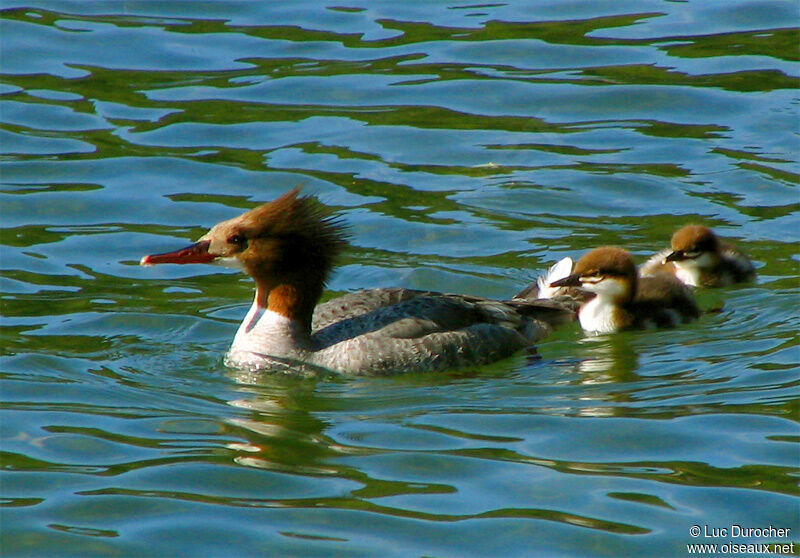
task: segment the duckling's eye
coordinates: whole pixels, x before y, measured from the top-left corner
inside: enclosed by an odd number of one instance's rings
[[[687,258],[693,259],[698,257],[699,256],[701,252],[699,249],[695,248],[684,252],[684,256]]]
[[[246,238],[242,235],[237,233],[229,237],[228,237],[227,241],[229,244],[233,244],[239,246],[243,246],[246,242]]]
[[[588,283],[592,284],[601,282],[606,277],[602,273],[598,272],[592,272],[592,273],[581,276],[580,280],[584,283]]]

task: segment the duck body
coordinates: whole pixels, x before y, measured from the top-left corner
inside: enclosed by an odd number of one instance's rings
[[[550,284],[551,288],[570,287],[579,287],[595,295],[582,303],[578,311],[578,318],[582,328],[589,333],[606,334],[628,329],[638,329],[654,327],[669,327],[696,319],[700,314],[692,293],[677,278],[667,275],[639,276],[630,254],[621,248],[613,247],[601,247],[588,253],[577,262],[573,273]]]
[[[751,261],[742,251],[718,238],[712,230],[702,225],[688,225],[676,231],[671,240],[671,247],[652,256],[641,268],[641,275],[650,276],[664,274],[674,276],[684,284],[694,287],[725,287],[738,283],[754,281],[756,277],[756,271]]]
[[[227,365],[250,370],[308,366],[350,375],[370,375],[441,370],[488,363],[506,358],[546,336],[553,326],[570,320],[573,312],[554,301],[497,301],[477,297],[397,288],[354,291],[317,306],[335,257],[345,245],[343,227],[337,220],[324,216],[313,198],[300,197],[296,189],[275,200],[215,226],[196,243],[182,250],[142,257],[141,265],[168,263],[221,263],[243,268],[256,282],[255,300],[238,330],[226,358]]]
[[[579,312],[579,320],[584,330],[597,333],[610,333],[627,329],[645,329],[675,326],[696,319],[700,313],[694,298],[679,281],[666,277],[641,277],[637,283],[637,290],[632,300],[621,303],[610,302],[606,297],[598,296],[588,302]]]
[[[489,363],[508,357],[548,335],[554,325],[568,320],[568,311],[544,301],[535,304],[497,301],[459,295],[396,288],[363,290],[347,294],[316,306],[310,334],[283,316],[254,303],[240,327],[226,358],[227,365],[253,370],[267,369],[279,362],[295,362],[351,375],[379,375],[397,373],[435,371]]]

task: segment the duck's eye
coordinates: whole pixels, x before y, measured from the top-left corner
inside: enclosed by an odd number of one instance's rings
[[[246,240],[244,236],[240,234],[235,234],[229,237],[228,237],[227,241],[229,244],[233,244],[239,246],[245,245],[246,241]]]

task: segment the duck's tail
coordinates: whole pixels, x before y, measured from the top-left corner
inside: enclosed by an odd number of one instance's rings
[[[533,282],[520,292],[513,298],[517,300],[552,299],[563,294],[564,288],[554,287],[550,287],[551,283],[568,276],[572,272],[573,262],[570,257],[565,257],[550,267],[546,273],[540,276]]]

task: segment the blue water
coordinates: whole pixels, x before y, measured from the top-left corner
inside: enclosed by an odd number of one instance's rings
[[[0,553],[10,556],[687,556],[689,544],[793,543],[800,550],[799,317],[800,164],[798,3],[778,1],[558,1],[474,4],[447,2],[2,2],[0,14],[0,91],[2,327],[0,399]],[[211,226],[299,185],[350,224],[353,239],[325,297],[360,288],[403,286],[502,298],[511,296],[556,260],[605,244],[624,245],[640,260],[665,246],[675,228],[702,221],[749,253],[758,267],[758,282],[699,294],[705,314],[698,322],[674,330],[635,332],[589,339],[570,326],[537,345],[539,360],[520,356],[486,367],[440,374],[350,379],[245,374],[225,367],[221,360],[253,294],[249,278],[214,266],[137,266],[140,256],[181,247]],[[786,536],[735,537],[732,527],[791,529]]]

